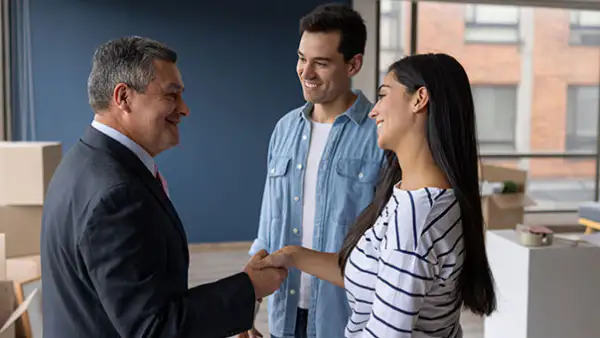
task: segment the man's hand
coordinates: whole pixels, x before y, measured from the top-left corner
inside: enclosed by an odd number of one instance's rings
[[[255,267],[258,261],[268,256],[267,250],[262,250],[255,255],[254,255],[244,269],[244,271],[249,277],[254,287],[255,292],[255,296],[257,299],[265,297],[276,291],[287,277],[287,269],[277,268],[269,268],[269,267],[260,269]]]
[[[238,336],[238,338],[263,338],[263,336],[256,328],[252,328],[252,329],[246,332],[240,333]]]
[[[279,268],[288,269],[294,266],[291,251],[295,248],[291,247],[285,247],[267,256],[262,259],[257,260],[253,260],[248,264],[253,268],[259,269],[272,268]]]

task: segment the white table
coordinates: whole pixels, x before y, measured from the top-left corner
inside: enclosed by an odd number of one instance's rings
[[[555,239],[552,246],[528,248],[520,244],[518,234],[514,229],[486,231],[486,239],[488,256],[497,287],[498,311],[485,319],[484,338],[600,338],[600,246],[581,242],[577,247],[567,241]]]

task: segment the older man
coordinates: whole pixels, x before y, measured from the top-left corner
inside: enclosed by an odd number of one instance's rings
[[[179,143],[179,123],[190,112],[182,97],[184,86],[176,64],[177,54],[158,42],[139,37],[128,37],[106,42],[95,52],[88,84],[89,101],[95,114],[93,122],[83,136],[65,156],[55,173],[46,196],[41,243],[44,323],[44,338],[73,337],[224,337],[251,329],[256,300],[274,292],[287,276],[285,270],[256,271],[247,266],[243,272],[213,283],[188,289],[189,257],[186,234],[180,219],[165,190],[164,179],[157,170],[153,157]],[[263,251],[252,258],[259,259],[267,254]]]

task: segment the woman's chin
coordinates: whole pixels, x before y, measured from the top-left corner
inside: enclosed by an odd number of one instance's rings
[[[379,134],[377,141],[379,148],[383,150],[389,150],[387,146],[386,147],[387,143],[386,141],[385,143],[385,139],[380,135]]]

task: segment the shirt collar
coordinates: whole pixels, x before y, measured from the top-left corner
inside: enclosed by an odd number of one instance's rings
[[[156,175],[155,164],[153,157],[138,144],[123,134],[113,128],[110,127],[95,120],[93,120],[91,124],[94,128],[117,141],[126,147],[134,153],[144,164],[153,175]]]
[[[353,93],[357,95],[357,97],[355,101],[350,108],[339,116],[345,116],[357,124],[361,124],[372,108],[372,104],[360,90],[353,90]],[[310,117],[313,109],[314,104],[310,102],[306,102],[299,112],[299,116],[305,119],[310,121]]]

